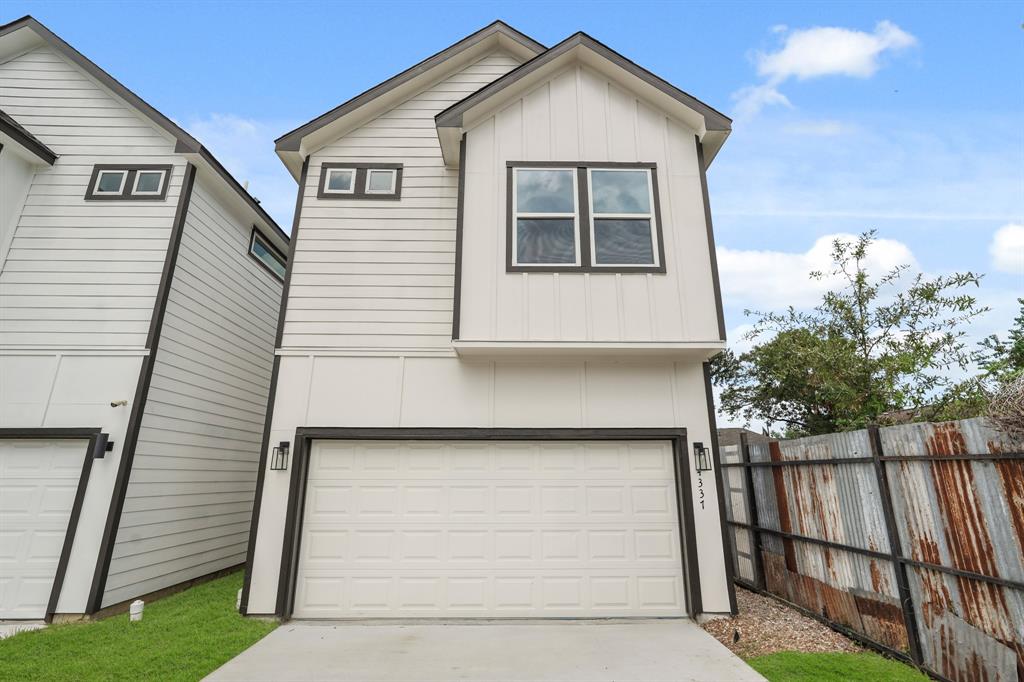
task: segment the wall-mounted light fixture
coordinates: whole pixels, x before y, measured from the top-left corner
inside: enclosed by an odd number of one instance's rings
[[[697,473],[707,472],[712,470],[712,465],[711,450],[703,446],[703,442],[696,442],[693,444],[694,454],[694,458],[695,468]]]
[[[271,470],[283,471],[288,469],[289,449],[290,443],[286,441],[281,441],[278,446],[273,448],[271,460]]]

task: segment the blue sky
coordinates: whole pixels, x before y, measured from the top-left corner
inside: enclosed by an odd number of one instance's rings
[[[806,271],[822,266],[828,236],[876,228],[882,238],[874,258],[879,265],[908,262],[927,274],[967,269],[987,273],[978,297],[994,309],[972,327],[974,336],[1006,330],[1024,288],[1024,16],[1016,2],[842,3],[560,3],[556,2],[388,3],[168,3],[5,2],[2,22],[30,13],[209,146],[236,176],[245,180],[287,230],[296,187],[273,153],[272,139],[500,17],[548,46],[581,29],[676,85],[735,118],[733,133],[708,175],[731,340],[737,339],[746,324],[742,309],[810,305],[818,292],[807,284]]]

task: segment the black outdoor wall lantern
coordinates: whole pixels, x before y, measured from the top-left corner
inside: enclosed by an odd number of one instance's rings
[[[273,448],[271,460],[271,470],[282,471],[287,470],[288,466],[289,452],[290,443],[287,441],[282,441],[278,446]]]
[[[694,442],[693,446],[694,452],[694,460],[696,472],[699,473],[707,472],[712,470],[711,452],[709,448],[705,448],[702,442]]]

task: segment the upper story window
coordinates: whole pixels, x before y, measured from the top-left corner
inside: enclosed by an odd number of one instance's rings
[[[323,163],[321,172],[318,191],[318,199],[371,199],[396,200],[400,198],[403,168],[402,164],[338,163]]]
[[[266,269],[279,279],[283,280],[285,278],[287,258],[279,251],[261,234],[257,230],[254,225],[251,235],[250,246],[249,250],[251,255]]]
[[[508,167],[508,205],[507,270],[513,272],[574,271],[599,272],[665,272],[655,165],[638,163],[545,163],[509,162]]]
[[[85,197],[86,200],[162,200],[166,197],[172,167],[169,165],[149,165],[127,166],[98,164],[94,166]]]

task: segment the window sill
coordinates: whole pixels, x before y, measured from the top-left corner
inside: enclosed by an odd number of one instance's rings
[[[708,360],[726,348],[726,341],[691,341],[623,342],[601,341],[509,341],[453,340],[452,345],[461,357],[555,357],[564,358],[573,357],[668,358],[701,361]]]

